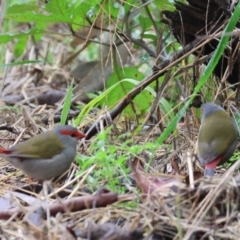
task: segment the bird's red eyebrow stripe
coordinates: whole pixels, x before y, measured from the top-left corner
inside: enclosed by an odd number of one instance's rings
[[[78,131],[66,130],[61,130],[61,132],[60,130],[61,134],[66,135],[74,135],[78,138],[85,138],[88,136]]]

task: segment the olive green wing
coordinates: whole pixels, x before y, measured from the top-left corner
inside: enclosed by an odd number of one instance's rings
[[[204,123],[201,127],[201,132],[200,130],[198,141],[199,149],[198,149],[200,157],[201,157],[207,161],[211,161],[225,153],[228,149],[234,142],[236,138],[236,131],[235,126],[232,120],[229,116],[219,116],[216,119],[216,115],[213,119],[210,115],[210,117],[206,118]],[[205,157],[200,153],[205,153]]]
[[[14,158],[14,155],[19,158],[37,158],[48,159],[61,152],[64,148],[64,146],[56,136],[53,132],[46,132],[41,134],[40,134],[28,140],[17,145],[12,147],[13,148],[9,149],[13,151],[12,155]]]

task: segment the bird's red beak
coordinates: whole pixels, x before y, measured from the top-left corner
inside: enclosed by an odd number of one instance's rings
[[[86,138],[88,136],[83,133],[78,131],[77,133],[76,131],[76,137],[80,139],[82,138]]]

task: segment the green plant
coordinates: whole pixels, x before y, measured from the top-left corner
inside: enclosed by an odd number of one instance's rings
[[[80,169],[79,173],[81,173],[90,167],[91,165],[96,164],[94,171],[88,178],[88,182],[90,186],[94,186],[103,184],[107,187],[113,191],[121,192],[125,192],[125,188],[121,183],[123,180],[128,182],[128,173],[130,172],[129,163],[134,157],[140,154],[144,150],[151,152],[153,157],[153,153],[158,146],[154,143],[144,143],[144,145],[136,144],[132,143],[132,136],[130,133],[121,135],[114,140],[114,143],[111,143],[108,139],[111,128],[109,128],[98,134],[96,138],[92,140],[89,153],[89,156],[84,155],[78,156],[76,160],[79,165]]]

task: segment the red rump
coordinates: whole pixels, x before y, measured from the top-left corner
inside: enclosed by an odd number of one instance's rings
[[[11,154],[12,152],[12,151],[0,148],[0,153],[7,154]]]
[[[205,169],[211,169],[209,168],[216,169],[216,167],[218,164],[222,159],[222,155],[220,156],[210,163],[205,166]]]

